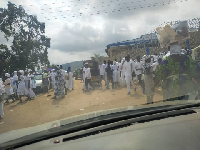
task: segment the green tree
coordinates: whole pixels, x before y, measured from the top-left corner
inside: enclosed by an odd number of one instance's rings
[[[100,54],[94,54],[94,56],[90,57],[92,61],[93,60],[98,61],[98,62],[102,62],[104,57],[105,56],[100,56]]]
[[[47,67],[54,69],[56,68],[56,65],[54,64],[52,64]]]
[[[9,57],[14,58],[9,61],[9,68],[7,65],[6,72],[10,72],[16,69],[23,69],[29,68],[35,71],[35,67],[39,64],[48,66],[50,64],[48,58],[48,49],[50,46],[50,38],[48,38],[44,35],[45,33],[45,23],[40,22],[37,20],[37,16],[27,14],[22,6],[18,6],[18,7],[14,4],[10,2],[9,1],[7,5],[9,7],[5,8],[0,8],[0,31],[4,32],[4,37],[8,40],[12,37],[13,37],[12,46],[11,45],[11,50],[9,50],[12,55]],[[1,67],[1,72],[5,72],[5,68],[3,71]]]

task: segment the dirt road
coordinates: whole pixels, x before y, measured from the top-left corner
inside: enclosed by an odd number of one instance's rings
[[[49,91],[49,93],[37,95],[35,99],[27,102],[23,100],[24,103],[18,104],[18,102],[10,103],[4,106],[4,111],[5,115],[4,115],[2,120],[0,120],[0,133],[8,132],[9,131],[23,128],[30,127],[49,122],[77,115],[99,110],[104,110],[114,108],[129,106],[146,104],[146,95],[142,94],[142,92],[139,88],[136,93],[131,88],[132,94],[127,96],[127,90],[125,86],[119,87],[115,89],[106,90],[104,86],[101,91],[97,86],[96,90],[86,93],[82,92],[82,87],[83,83],[79,80],[75,80],[75,90],[69,90],[68,93],[64,99],[52,100],[53,94],[52,90]],[[154,97],[154,101],[158,101],[162,100],[162,95],[157,92]]]

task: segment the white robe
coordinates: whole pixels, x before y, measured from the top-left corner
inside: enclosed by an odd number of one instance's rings
[[[114,83],[118,82],[118,66],[116,64],[112,66],[113,74],[113,81]]]
[[[69,76],[68,87],[72,89],[74,88],[74,81],[72,72],[67,73],[69,74]]]
[[[18,95],[27,95],[28,93],[27,89],[25,85],[24,76],[21,75],[20,77],[21,81],[19,81],[17,92]]]
[[[28,90],[27,88],[27,95],[29,95],[32,100],[35,96],[36,96],[32,89],[33,88],[29,88]]]
[[[120,82],[121,80],[121,85],[125,85],[126,84],[125,77],[125,69],[124,64],[122,65],[121,63],[121,78]]]
[[[66,71],[65,76],[65,87],[68,88],[69,88],[69,80],[67,79],[68,77],[68,73]]]
[[[52,90],[53,88],[54,90],[55,80],[55,76],[56,76],[55,72],[51,72],[49,77],[51,77]]]
[[[12,85],[10,78],[7,78],[5,81],[5,92],[8,96],[14,94],[13,89],[11,85],[11,83]],[[10,85],[6,85],[9,84],[10,84]]]
[[[132,79],[132,75],[133,65],[131,61],[127,62],[124,63],[125,73],[125,78],[127,86],[127,89],[129,93],[130,91],[130,83],[135,86]]]

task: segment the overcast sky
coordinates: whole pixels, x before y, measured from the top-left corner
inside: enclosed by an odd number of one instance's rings
[[[28,14],[35,14],[40,22],[45,22],[46,26],[46,34],[51,40],[51,47],[48,51],[49,60],[51,64],[61,64],[74,61],[88,59],[95,53],[97,53],[106,56],[105,50],[107,45],[113,43],[138,38],[142,35],[147,33],[164,22],[171,21],[191,19],[199,17],[199,12],[200,0],[62,0],[9,0],[13,3],[23,6]],[[7,8],[7,0],[0,0],[0,7]],[[0,43],[6,44],[10,43],[4,39],[3,34],[0,34]]]

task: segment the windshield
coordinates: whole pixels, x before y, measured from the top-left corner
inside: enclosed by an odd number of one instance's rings
[[[42,75],[35,75],[35,80],[42,80]]]
[[[165,106],[165,102],[180,100],[181,101],[195,100],[199,99],[200,59],[200,19],[199,13],[200,0],[194,0],[189,1],[185,0],[105,0],[74,0],[70,1],[44,0],[37,1],[25,0],[0,0],[0,37],[0,135],[12,131],[34,127],[50,122],[97,111],[103,111],[117,108],[133,106],[136,110],[138,106],[144,105],[150,109],[156,103],[161,103]],[[36,84],[36,80],[42,80],[41,84]]]

